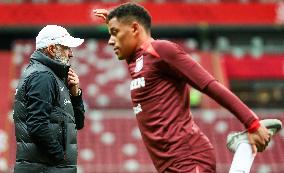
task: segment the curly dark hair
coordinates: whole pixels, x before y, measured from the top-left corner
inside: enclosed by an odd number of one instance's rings
[[[137,5],[139,4],[128,2],[130,3],[125,3],[117,7],[110,11],[109,15],[107,17],[107,23],[113,18],[117,17],[117,20],[122,21],[131,21],[135,20],[139,23],[143,25],[144,28],[148,31],[150,31],[151,27],[151,17],[146,9],[140,5]]]

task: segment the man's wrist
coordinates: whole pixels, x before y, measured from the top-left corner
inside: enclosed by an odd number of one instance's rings
[[[79,88],[77,92],[76,96],[80,96],[82,94],[82,90]]]
[[[83,93],[82,92],[80,88],[76,89],[70,90],[70,95],[74,97],[79,96]]]
[[[254,121],[253,122],[248,129],[247,129],[249,133],[253,133],[257,131],[260,126],[261,126],[259,120],[258,119]]]

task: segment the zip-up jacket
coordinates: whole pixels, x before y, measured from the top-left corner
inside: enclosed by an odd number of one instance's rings
[[[82,93],[78,96],[71,96],[67,84],[67,79],[70,66],[64,65],[48,57],[39,51],[35,51],[31,56],[30,63],[22,75],[16,90],[14,106],[14,112],[13,116],[15,125],[15,132],[17,145],[15,173],[22,172],[20,173],[56,172],[57,168],[61,173],[75,173],[77,169],[77,130],[83,129],[84,123],[84,108],[82,98]]]

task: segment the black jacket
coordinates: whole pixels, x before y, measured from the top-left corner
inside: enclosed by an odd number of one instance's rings
[[[15,132],[17,144],[17,151],[16,158],[15,173],[19,172],[23,173],[44,172],[56,172],[57,168],[61,172],[76,172],[77,158],[77,130],[82,129],[84,125],[84,108],[82,99],[82,95],[74,97],[70,95],[66,84],[67,74],[69,70],[69,66],[63,65],[49,58],[40,52],[36,50],[32,55],[29,65],[21,77],[16,91],[13,116],[15,124]]]

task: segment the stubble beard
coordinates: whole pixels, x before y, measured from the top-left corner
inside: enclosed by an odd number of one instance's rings
[[[57,46],[54,58],[54,60],[62,64],[69,66],[70,64],[69,57],[65,56],[63,56],[61,52]]]

